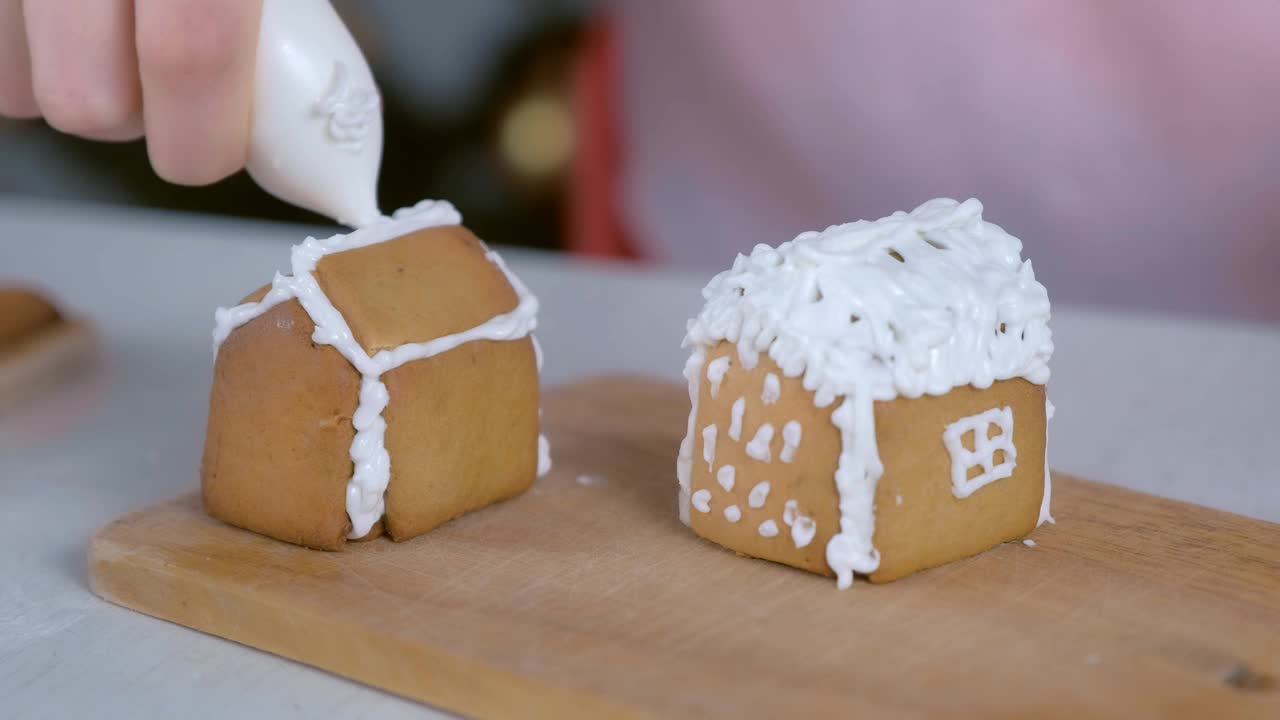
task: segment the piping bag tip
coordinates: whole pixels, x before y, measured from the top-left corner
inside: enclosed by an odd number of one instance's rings
[[[351,227],[361,227],[381,218],[375,198],[383,144],[382,103],[371,70],[356,42],[328,0],[263,0],[263,11],[258,43],[251,138],[246,169],[258,185],[281,200],[323,214]]]

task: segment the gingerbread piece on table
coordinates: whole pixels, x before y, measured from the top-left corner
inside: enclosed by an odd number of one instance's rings
[[[1047,292],[1021,257],[1021,242],[983,218],[978,201],[934,200],[913,211],[804,234],[776,248],[760,245],[707,285],[705,308],[690,324],[686,342],[694,350],[686,367],[692,407],[678,465],[681,515],[697,534],[741,553],[836,577],[847,588],[856,572],[881,583],[980,552],[1000,543],[1023,537],[1049,518],[1049,480],[1045,448],[1050,407],[1045,392],[1052,345]]]
[[[46,391],[74,376],[88,366],[95,355],[98,341],[87,322],[64,316],[53,303],[38,292],[19,288],[0,288],[0,411],[19,407]]]

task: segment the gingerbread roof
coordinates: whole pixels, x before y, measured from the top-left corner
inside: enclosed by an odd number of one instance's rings
[[[766,351],[789,376],[804,375],[806,388],[817,392],[820,406],[865,387],[876,399],[944,393],[963,384],[986,387],[996,380],[1021,377],[1041,385],[1047,382],[1053,345],[1049,328],[1050,306],[1046,289],[1036,280],[1030,261],[1021,260],[1021,241],[983,218],[981,202],[938,199],[875,221],[859,221],[801,235],[775,248],[762,245],[737,258],[731,269],[716,276],[704,290],[706,306],[689,324],[685,345],[708,346],[721,341],[737,343],[744,355]]]

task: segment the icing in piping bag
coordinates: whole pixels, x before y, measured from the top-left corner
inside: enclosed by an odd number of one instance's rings
[[[254,108],[247,171],[264,190],[285,201],[328,216],[347,226],[362,227],[379,218],[376,190],[383,140],[381,101],[368,62],[328,0],[263,0],[263,12],[257,51]]]

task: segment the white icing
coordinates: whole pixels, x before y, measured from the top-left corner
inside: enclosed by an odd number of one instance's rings
[[[722,488],[727,492],[733,491],[735,483],[736,471],[734,466],[730,465],[726,465],[721,467],[717,473],[717,481]]]
[[[752,440],[748,444],[745,449],[748,456],[756,460],[767,463],[771,461],[771,455],[770,444],[772,440],[774,432],[772,424],[768,423],[764,423],[758,429]]]
[[[264,0],[256,56],[254,102],[246,170],[264,190],[290,203],[325,214],[343,224],[359,227],[378,221],[376,190],[383,140],[380,101],[372,72],[348,30],[328,2],[321,0]]]
[[[871,545],[874,532],[874,497],[876,485],[883,472],[876,441],[873,400],[869,391],[864,389],[846,398],[832,414],[832,422],[841,433],[841,450],[835,478],[839,500],[840,530],[828,543],[826,551],[828,565],[837,575],[837,586],[843,590],[851,585],[853,573],[872,573],[879,565],[879,552]]]
[[[1049,466],[1047,449],[1048,443],[1048,427],[1056,412],[1055,406],[1046,398],[1046,434],[1044,472],[1044,487],[1037,525],[1038,527],[1046,522],[1056,523],[1051,513],[1051,474]]]
[[[706,351],[698,347],[691,355],[684,368],[684,375],[688,383],[691,407],[687,425],[687,432],[680,446],[677,459],[677,478],[679,489],[678,499],[680,516],[685,525],[689,525],[689,510],[693,457],[693,445],[694,429],[699,405],[700,379]]]
[[[759,352],[766,352],[786,377],[800,377],[820,408],[839,404],[831,415],[843,442],[835,480],[840,498],[840,530],[828,543],[827,558],[842,588],[851,584],[853,572],[870,573],[878,567],[879,557],[873,546],[875,487],[883,471],[875,442],[874,401],[942,393],[967,384],[983,390],[996,381],[1019,377],[1041,385],[1047,382],[1053,345],[1049,327],[1050,307],[1047,292],[1036,279],[1030,262],[1021,260],[1021,242],[996,225],[983,221],[980,202],[939,199],[876,221],[861,221],[804,234],[776,248],[759,245],[747,256],[739,256],[731,269],[714,277],[705,290],[706,306],[689,324],[685,344],[697,355],[721,342],[734,343],[744,366]]]
[[[788,422],[784,425],[782,434],[784,442],[784,446],[780,454],[780,460],[784,463],[791,463],[800,444],[802,436],[802,428],[799,422],[793,420]]]
[[[792,526],[799,515],[797,500],[792,499],[786,501],[784,505],[783,522],[788,526]]]
[[[799,516],[795,520],[791,527],[791,534],[794,546],[798,549],[806,547],[812,541],[816,534],[816,524],[814,520],[805,516]]]
[[[740,361],[742,363],[744,370],[749,371],[757,367],[759,359],[759,353],[756,349],[745,343],[740,343],[737,348]]]
[[[731,361],[728,356],[723,356],[713,360],[707,364],[707,378],[710,383],[709,390],[710,394],[713,399],[717,397],[723,380],[730,366]]]
[[[1025,546],[1030,547],[1036,547],[1036,542],[1029,538],[1025,538],[1022,542]]]
[[[539,478],[545,477],[551,470],[553,465],[551,456],[549,440],[545,435],[540,433],[538,439],[538,457],[536,473]]]
[[[725,518],[732,523],[736,523],[741,519],[742,515],[740,508],[736,505],[729,505],[723,512]]]
[[[736,442],[741,440],[742,425],[745,409],[745,398],[739,397],[733,404],[731,408],[731,423],[728,432],[730,438]]]
[[[711,495],[710,491],[705,489],[701,489],[691,495],[691,505],[701,513],[710,513],[710,504]]]
[[[749,493],[748,500],[749,507],[754,508],[761,508],[766,504],[770,489],[770,483],[767,481],[762,481],[754,486]]]
[[[780,381],[778,377],[775,373],[768,373],[766,376],[761,396],[762,402],[765,406],[775,404],[780,398],[781,392]]]
[[[283,302],[295,297],[316,326],[311,341],[334,347],[363,376],[359,400],[352,422],[356,432],[350,452],[354,467],[346,492],[346,508],[352,524],[351,538],[363,537],[383,514],[385,492],[390,476],[390,458],[385,448],[385,421],[381,415],[389,400],[381,375],[406,363],[438,355],[474,340],[510,341],[530,336],[537,324],[538,301],[495,252],[486,249],[486,258],[503,272],[519,299],[514,310],[498,315],[473,328],[424,342],[409,343],[370,355],[360,346],[341,312],[328,299],[312,273],[323,256],[389,241],[428,227],[459,224],[462,219],[450,203],[439,201],[424,201],[413,207],[397,211],[393,217],[384,217],[352,233],[319,240],[310,237],[291,250],[291,276],[275,274],[270,291],[260,301],[215,310],[214,354],[232,331]],[[541,434],[538,439],[538,476],[550,469],[549,443]]]
[[[770,519],[761,523],[758,527],[758,533],[762,536],[767,538],[776,537],[779,533],[779,529],[777,524],[774,520]]]
[[[958,499],[965,499],[978,490],[994,481],[1010,477],[1016,466],[1016,448],[1013,442],[1013,418],[1012,409],[1006,406],[963,418],[948,425],[943,434],[943,440],[952,460],[951,470],[952,492]],[[972,433],[974,438],[974,450],[970,451],[963,445],[963,436],[967,433]],[[979,465],[983,472],[972,478],[967,477],[969,470]],[[988,438],[989,428],[993,424],[1000,430],[994,438]],[[994,456],[997,451],[1003,451],[1004,460],[997,464]]]
[[[895,505],[900,506],[903,504],[903,496],[900,494],[895,494]]]
[[[713,470],[716,451],[717,427],[714,423],[705,427],[702,432],[703,446],[703,458],[708,466],[708,470]]]
[[[796,549],[806,547],[812,540],[816,533],[816,523],[812,518],[799,514],[797,501],[793,499],[787,501],[784,505],[783,520],[784,524],[790,527],[792,539]]]

